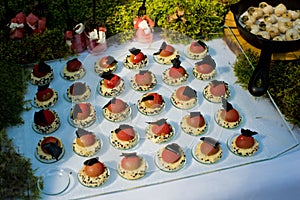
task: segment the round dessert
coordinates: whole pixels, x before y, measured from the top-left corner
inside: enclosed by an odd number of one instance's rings
[[[197,94],[195,90],[188,86],[182,86],[178,88],[173,93],[171,97],[171,101],[174,106],[180,109],[189,109],[193,107],[197,104]]]
[[[85,75],[85,71],[84,67],[81,62],[76,58],[75,58],[68,61],[67,61],[66,65],[63,69],[63,74],[62,72],[63,78],[64,78],[71,81],[80,79]]]
[[[175,58],[171,61],[173,65],[171,68],[165,70],[162,75],[162,79],[166,84],[171,85],[180,85],[187,81],[189,76],[186,70],[181,66],[181,62],[179,59],[180,56],[178,54]]]
[[[221,103],[222,99],[222,97],[226,99],[228,99],[230,96],[230,92],[229,87],[227,83],[223,81],[213,80],[206,86],[205,87],[203,92],[203,96],[209,101],[215,103]]]
[[[119,164],[118,165],[118,174],[122,177],[129,180],[134,180],[139,179],[145,176],[147,168],[147,164],[145,159],[141,156],[140,156],[135,153],[123,153],[122,156],[123,156]]]
[[[130,115],[130,113],[131,109],[129,105],[122,100],[114,97],[114,98],[109,101],[103,108],[103,114],[105,118],[106,119],[113,122],[120,122],[126,120]]]
[[[98,60],[96,61],[94,65],[94,69],[96,73],[100,75],[105,72],[109,72],[112,73],[116,71],[117,67],[118,60],[117,62],[113,56],[105,56]]]
[[[88,187],[98,187],[102,185],[109,179],[110,175],[109,169],[108,169],[104,163],[99,161],[98,158],[92,158],[88,160],[87,159],[84,163],[84,166],[79,170],[78,174],[78,178],[81,184]]]
[[[185,165],[186,161],[186,156],[184,152],[181,147],[177,144],[175,143],[171,143],[173,144],[169,144],[162,148],[157,152],[156,163],[159,168],[164,171],[170,172],[177,171],[183,167]]]
[[[203,137],[199,139],[202,141],[198,143],[193,150],[193,155],[196,160],[202,163],[207,163],[209,164],[214,163],[222,158],[222,149],[219,142],[214,139],[215,138],[207,137]]]
[[[140,69],[144,68],[148,64],[148,60],[147,55],[144,54],[141,50],[142,49],[131,48],[129,50],[131,54],[126,56],[123,63],[126,68],[131,69]]]
[[[37,159],[42,162],[48,163],[52,163],[57,161],[61,159],[63,157],[64,153],[64,148],[61,139],[52,136],[48,136],[43,138],[38,142],[38,143],[35,154]]]
[[[146,128],[146,135],[147,139],[148,139],[155,143],[161,143],[169,141],[173,136],[175,133],[174,127],[169,123],[168,124],[167,119],[159,119],[159,120],[152,122],[148,122],[148,126]]]
[[[146,70],[140,70],[139,73],[135,74],[132,78],[130,82],[133,89],[137,91],[148,91],[152,89],[156,86],[157,82],[155,75],[150,71]]]
[[[159,114],[163,110],[165,106],[165,102],[163,98],[160,94],[153,92],[155,93],[149,93],[143,94],[141,98],[138,101],[138,109],[142,114],[147,115],[155,115]]]
[[[187,49],[187,56],[192,59],[201,59],[205,57],[207,55],[208,51],[208,47],[203,41],[199,40],[197,41],[193,41],[189,46]]]
[[[30,75],[30,79],[32,84],[37,85],[44,85],[48,84],[54,79],[54,75],[53,70],[49,65],[44,62],[40,62],[37,64],[35,64]]]
[[[252,136],[257,134],[258,133],[247,129],[241,129],[241,134],[237,135],[231,142],[230,150],[234,153],[241,156],[251,156],[259,149],[259,145],[258,141]]]
[[[37,107],[42,108],[46,108],[54,106],[58,100],[58,93],[53,89],[48,87],[50,86],[48,84],[43,86],[38,86],[37,92],[34,97],[34,102]]]
[[[80,102],[85,101],[89,99],[91,95],[91,90],[90,88],[86,83],[82,82],[76,82],[71,85],[70,86],[67,90],[67,98],[72,102]]]
[[[124,80],[117,75],[107,72],[109,73],[104,73],[100,76],[103,78],[99,83],[99,92],[102,96],[107,97],[117,96],[121,94],[125,89],[125,87]]]
[[[158,62],[160,64],[172,64],[172,60],[178,55],[179,55],[178,51],[172,46],[168,44],[165,42],[163,42],[160,47],[159,51],[154,53],[153,55],[156,62]]]
[[[100,149],[101,147],[101,143],[100,141],[93,132],[90,132],[86,130],[79,128],[78,128],[75,133],[76,133],[76,137],[73,142],[72,147],[74,152],[79,155],[87,157],[95,155]]]
[[[47,109],[43,109],[36,112],[34,113],[34,117],[33,128],[34,130],[41,134],[48,134],[52,133],[58,129],[61,123],[58,114],[53,110]]]
[[[200,80],[209,80],[213,78],[217,73],[216,68],[216,64],[214,60],[212,59],[210,55],[207,55],[204,59],[198,62],[196,62],[192,72],[195,78],[199,79]]]
[[[219,125],[222,127],[230,129],[238,127],[240,124],[242,119],[239,113],[236,109],[234,109],[232,105],[223,98],[222,101],[222,105],[223,109],[218,110],[215,116],[215,119],[218,125]]]
[[[180,123],[180,125],[183,131],[188,134],[196,136],[199,135],[203,134],[207,129],[207,124],[203,116],[200,112],[190,112],[189,114],[185,115],[182,119]]]
[[[86,102],[82,102],[75,104],[71,109],[70,114],[70,118],[72,125],[74,125],[76,127],[85,128],[91,126],[96,120],[96,112],[94,108],[90,103]]]
[[[137,144],[138,140],[138,135],[136,131],[132,126],[126,124],[122,124],[116,129],[111,131],[110,141],[113,146],[118,149],[123,149],[123,150],[132,148]]]

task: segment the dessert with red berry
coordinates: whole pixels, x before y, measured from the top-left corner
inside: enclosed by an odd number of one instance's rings
[[[131,69],[140,69],[144,68],[148,64],[148,60],[147,55],[144,54],[141,50],[142,49],[132,48],[130,50],[129,48],[130,54],[131,55],[127,55],[123,63],[126,68]]]
[[[94,108],[94,106],[87,102],[79,102],[81,103],[76,103],[71,109],[70,114],[70,118],[72,125],[74,125],[76,127],[85,128],[91,126],[96,120],[96,112]]]
[[[194,41],[188,46],[187,51],[187,56],[192,59],[200,59],[204,58],[207,54],[208,52],[208,47],[203,41],[199,40],[198,41]]]
[[[38,160],[42,162],[48,163],[52,163],[57,161],[61,159],[63,157],[64,153],[64,147],[61,139],[51,136],[46,136],[48,137],[43,137],[38,143],[37,147],[36,148],[35,155]]]
[[[105,104],[102,110],[103,110],[103,114],[105,118],[106,119],[113,122],[120,122],[126,120],[130,115],[130,113],[131,109],[129,105],[121,99],[113,97],[106,105]]]
[[[147,122],[148,124],[146,128],[146,135],[147,139],[148,139],[155,143],[161,143],[169,141],[173,136],[175,133],[174,127],[164,118],[163,118],[153,122]]]
[[[101,147],[101,143],[100,141],[94,133],[81,128],[79,128],[74,132],[76,133],[76,137],[73,142],[72,147],[74,152],[79,155],[81,156],[88,157],[95,155],[100,149]]]
[[[219,142],[213,138],[209,137],[204,137],[200,138],[201,142],[198,143],[192,151],[193,151],[192,154],[196,160],[202,163],[206,163],[209,164],[214,163],[221,159],[222,155],[222,149]]]
[[[171,97],[171,101],[174,106],[180,109],[189,109],[193,107],[197,104],[197,93],[195,90],[188,86],[180,86],[180,87],[176,89],[173,93]]]
[[[91,95],[91,90],[89,86],[84,82],[76,82],[69,86],[69,88],[67,90],[67,99],[72,102],[80,102],[85,101],[89,99]]]
[[[76,59],[78,58],[74,58],[68,61],[67,61],[66,65],[63,69],[63,70],[62,74],[65,79],[71,81],[80,79],[84,76],[86,72],[84,67],[80,60]]]
[[[179,54],[177,50],[171,45],[166,43],[167,42],[163,42],[160,47],[158,52],[156,52],[153,54],[154,58],[154,60],[160,64],[172,64],[172,60],[176,58]]]
[[[201,112],[190,112],[189,114],[185,115],[182,119],[180,123],[180,125],[183,131],[188,134],[196,136],[204,133],[207,129],[207,124]]]
[[[138,154],[134,152],[132,153],[122,153],[122,158],[119,164],[118,165],[118,174],[122,177],[129,180],[134,180],[139,179],[145,176],[147,168],[147,164],[145,159],[141,156],[137,155]]]
[[[90,187],[98,187],[102,185],[109,179],[110,175],[110,173],[108,167],[96,157],[86,160],[83,164],[85,165],[79,170],[78,174],[78,178],[80,183],[85,186]]]
[[[33,129],[39,133],[44,134],[48,134],[52,133],[58,129],[60,125],[61,124],[60,119],[56,111],[48,109],[43,109],[36,112],[34,114]]]
[[[231,104],[225,100],[227,99],[222,98],[222,105],[223,109],[219,109],[216,114],[215,117],[217,124],[225,128],[229,128],[230,129],[238,127],[240,124],[242,119],[237,109],[233,108],[232,104]]]
[[[102,79],[99,83],[99,92],[102,96],[109,97],[117,96],[121,94],[125,89],[125,86],[124,81],[122,78],[115,74],[108,72],[109,73],[104,73],[101,75]]]
[[[216,76],[216,72],[217,74],[216,68],[216,64],[215,62],[210,55],[208,55],[200,61],[195,63],[192,73],[193,73],[194,77],[200,80],[209,80]]]
[[[42,86],[38,86],[37,92],[34,97],[34,102],[37,107],[42,108],[46,108],[54,106],[57,102],[58,100],[58,93],[53,89],[49,87],[49,84]]]
[[[230,91],[228,83],[227,83],[224,81],[214,80],[209,83],[209,84],[205,86],[203,93],[203,96],[209,101],[215,103],[220,103],[222,102],[222,98],[228,99],[230,96]]]
[[[100,75],[105,72],[109,72],[111,73],[115,72],[117,68],[117,64],[118,62],[114,57],[109,55],[110,56],[104,56],[100,58],[100,59],[95,62],[94,67],[95,72]]]
[[[123,149],[123,150],[132,148],[137,144],[138,140],[138,134],[134,128],[134,127],[131,126],[126,124],[121,124],[119,127],[111,131],[110,139],[111,145],[118,149]]]
[[[134,75],[130,81],[132,88],[137,91],[148,91],[152,89],[156,86],[157,82],[155,75],[150,71],[146,70],[141,70],[136,74]]]
[[[242,156],[252,156],[259,148],[259,144],[258,142],[253,136],[257,134],[257,132],[252,131],[248,129],[241,129],[241,133],[234,137],[230,144],[228,144],[231,151],[236,154]]]
[[[44,85],[48,84],[54,79],[54,75],[53,70],[50,65],[49,65],[44,62],[40,62],[37,64],[35,64],[30,75],[30,80],[32,84],[37,85]]]
[[[159,168],[164,171],[170,172],[177,171],[183,167],[185,165],[186,161],[186,156],[183,150],[179,145],[175,143],[172,143],[165,146],[158,151],[156,157],[156,163]]]
[[[149,115],[155,115],[159,114],[163,110],[165,106],[165,102],[162,96],[159,94],[155,92],[151,93],[149,93],[143,94],[141,98],[138,101],[138,109],[142,114]]]
[[[180,56],[178,54],[171,62],[173,64],[171,68],[165,70],[162,75],[162,79],[166,84],[171,85],[180,85],[187,81],[189,76],[189,75],[184,67],[181,66]]]

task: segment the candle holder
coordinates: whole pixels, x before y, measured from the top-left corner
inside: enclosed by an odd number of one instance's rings
[[[85,29],[84,33],[85,33],[87,49],[91,54],[96,55],[100,54],[106,50],[107,49],[106,36],[106,28],[104,23],[103,22],[99,22],[92,20],[88,20],[85,24]]]

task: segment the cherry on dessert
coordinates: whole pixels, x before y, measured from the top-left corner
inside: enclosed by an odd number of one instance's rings
[[[110,89],[115,87],[120,83],[121,79],[118,75],[110,73],[109,71],[108,73],[104,73],[100,76],[104,79],[103,80],[105,87],[110,88]]]
[[[178,145],[174,143],[171,144],[166,146],[162,151],[162,160],[168,163],[174,163],[178,161],[181,157],[180,149],[179,145]]]
[[[235,122],[239,120],[239,114],[237,110],[233,108],[233,107],[228,101],[227,102],[225,98],[222,98],[222,105],[224,109],[221,110],[221,118],[228,122]]]
[[[135,75],[135,81],[137,84],[138,85],[150,85],[152,82],[152,77],[151,73],[147,70],[140,70],[138,74]]]
[[[145,55],[142,53],[140,49],[133,48],[129,50],[131,54],[129,60],[131,62],[135,64],[139,63],[145,59]]]
[[[124,156],[121,161],[121,167],[125,169],[126,170],[134,170],[138,169],[141,165],[141,158],[135,153],[123,153],[122,156]]]
[[[210,85],[210,90],[211,94],[215,96],[219,96],[219,97],[224,95],[226,92],[226,87],[224,82],[222,81],[213,80]]]
[[[34,65],[33,70],[33,75],[40,78],[44,76],[48,73],[51,72],[51,67],[44,62],[39,62],[39,63]]]
[[[201,41],[195,41],[191,43],[190,46],[190,51],[193,53],[201,53],[205,51],[206,49],[206,45]]]
[[[72,72],[74,72],[79,71],[82,66],[82,63],[76,58],[73,59],[68,61],[67,64],[67,71]]]
[[[109,56],[105,56],[101,58],[99,62],[100,67],[103,68],[107,68],[111,67],[118,62],[113,58],[115,57]]]
[[[192,112],[188,115],[187,119],[187,123],[191,126],[195,128],[201,127],[204,126],[205,122],[204,118],[200,112]]]
[[[126,108],[126,105],[124,101],[122,100],[117,98],[113,98],[113,99],[109,101],[107,105],[104,107],[107,107],[110,112],[115,113],[119,113],[123,112]]]
[[[123,141],[128,141],[132,140],[135,136],[135,132],[132,126],[128,125],[120,125],[118,129],[116,130],[116,134],[117,138]]]
[[[49,110],[41,110],[37,112],[35,112],[34,117],[34,123],[41,126],[47,126],[51,124],[55,119],[55,116],[53,112]]]
[[[215,140],[213,138],[207,137],[201,137],[203,138],[199,138],[204,142],[201,143],[200,150],[203,154],[208,156],[216,154],[219,150],[219,143]]]
[[[85,167],[84,168],[84,172],[90,177],[96,177],[104,173],[105,168],[104,164],[101,162],[96,158],[91,158],[93,159],[90,159],[84,162]]]
[[[91,111],[90,108],[91,105],[88,103],[77,103],[79,104],[75,104],[73,110],[73,119],[76,119],[81,120],[86,119],[89,115]]]
[[[256,132],[254,132],[247,129],[241,129],[241,134],[237,137],[235,142],[237,147],[244,149],[250,148],[254,145],[255,141],[253,137],[252,136],[258,133]]]
[[[187,101],[191,99],[191,98],[195,98],[196,97],[196,93],[195,90],[194,90],[188,86],[183,86],[179,87],[176,91],[176,97],[181,100],[183,101]]]
[[[163,100],[162,96],[157,93],[149,93],[149,94],[142,99],[142,100],[145,104],[146,107],[154,109],[155,108],[157,108],[161,106],[163,102]]]
[[[37,99],[40,101],[46,101],[50,99],[52,98],[50,97],[52,97],[54,93],[52,89],[47,87],[49,86],[47,85],[45,86],[40,86],[38,87],[38,91],[36,95],[37,95]]]

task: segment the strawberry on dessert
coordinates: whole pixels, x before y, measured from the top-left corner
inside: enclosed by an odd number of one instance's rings
[[[121,124],[119,127],[111,131],[110,141],[112,145],[113,146],[118,149],[130,149],[132,148],[137,144],[138,140],[138,135],[136,131],[132,126],[125,124]]]
[[[74,102],[80,102],[85,101],[89,99],[91,95],[91,90],[89,86],[84,82],[76,82],[71,85],[70,86],[67,90],[67,97],[69,101]]]
[[[116,71],[117,67],[117,65],[118,61],[112,56],[103,56],[101,59],[96,61],[94,67],[95,72],[100,75],[105,72],[109,72],[112,73]]]
[[[108,97],[117,96],[121,94],[125,89],[125,86],[124,81],[122,78],[115,74],[108,72],[106,72],[101,75],[102,79],[99,83],[99,91],[102,96]]]
[[[200,80],[209,80],[213,78],[216,74],[216,64],[215,62],[210,55],[208,55],[200,61],[195,63],[195,64],[193,68],[193,73],[194,77]]]
[[[148,122],[147,121],[148,125],[146,128],[146,136],[147,138],[155,143],[161,143],[169,141],[173,136],[175,133],[173,126],[169,123],[166,121],[168,120],[163,118],[153,122]]]
[[[171,101],[174,106],[180,109],[189,109],[193,107],[197,104],[197,93],[195,90],[188,86],[180,86],[180,87],[176,89],[173,93],[171,97]]]
[[[47,163],[51,163],[55,162],[59,160],[63,157],[64,153],[64,148],[61,139],[52,136],[48,136],[43,138],[38,142],[35,153],[36,157],[39,161]]]
[[[58,114],[53,110],[46,109],[42,109],[37,112],[34,113],[34,116],[33,129],[39,133],[44,134],[48,134],[52,133],[58,129],[61,123]]]
[[[49,89],[49,84],[42,86],[38,86],[38,88],[37,92],[34,97],[34,102],[37,107],[42,108],[46,108],[54,106],[58,100],[58,94],[54,89],[50,88]]]
[[[222,156],[222,149],[219,142],[213,138],[209,137],[204,137],[200,138],[201,142],[198,143],[192,151],[193,151],[193,155],[196,160],[202,163],[207,163],[209,164],[214,163],[219,160]]]
[[[225,100],[227,99],[222,98],[222,105],[223,109],[218,110],[215,117],[216,123],[225,128],[235,128],[239,126],[241,122],[241,118],[238,111],[234,108],[233,107],[230,103]]]
[[[142,49],[132,48],[130,50],[129,48],[130,54],[131,55],[127,55],[123,63],[126,68],[131,69],[140,69],[146,67],[147,63],[148,65],[148,60],[147,55],[144,54],[141,50]]]
[[[178,55],[171,61],[172,63],[173,64],[171,68],[165,70],[162,75],[162,78],[165,83],[169,85],[179,85],[187,81],[187,80],[189,76],[187,72],[184,67],[181,66],[180,56]]]
[[[142,114],[149,115],[156,115],[160,113],[163,109],[165,106],[165,102],[163,98],[160,94],[154,92],[152,93],[147,93],[143,95],[142,96],[138,101],[138,109]]]
[[[160,149],[157,153],[156,162],[157,165],[161,170],[169,172],[176,171],[180,169],[185,165],[186,159],[185,153],[179,145],[175,143],[170,143],[172,144],[169,144]]]
[[[63,69],[63,76],[66,80],[70,80],[71,81],[81,79],[85,74],[85,69],[81,62],[76,58],[70,59],[72,60],[67,61],[66,65]]]
[[[75,133],[76,133],[76,138],[74,139],[72,147],[73,147],[73,151],[78,155],[87,157],[95,155],[99,150],[101,147],[101,143],[94,133],[80,128],[78,128]]]
[[[203,93],[204,97],[209,101],[215,103],[221,103],[222,99],[223,98],[228,99],[230,96],[230,92],[229,87],[227,83],[223,81],[213,80],[206,86],[205,87]]]
[[[30,79],[32,84],[40,86],[40,85],[44,85],[48,84],[54,79],[54,75],[53,70],[50,65],[49,65],[44,62],[40,62],[37,64],[35,64],[30,75]]]
[[[208,51],[208,47],[203,41],[199,40],[197,41],[193,41],[189,46],[187,49],[187,56],[192,59],[201,59],[205,57],[207,55]]]
[[[103,108],[103,114],[106,119],[113,122],[120,122],[125,120],[129,117],[130,113],[131,110],[129,105],[121,99],[115,97],[109,101]]]
[[[90,103],[86,102],[81,102],[76,104],[71,108],[70,115],[71,121],[72,123],[75,127],[84,128],[91,126],[96,120],[96,112],[94,108]]]
[[[144,177],[146,173],[147,167],[146,161],[142,156],[136,155],[138,154],[134,152],[132,153],[122,153],[122,158],[119,164],[118,165],[118,174],[122,177],[129,180],[135,180]]]
[[[156,62],[158,62],[160,64],[172,64],[172,60],[176,58],[179,54],[177,50],[171,45],[170,45],[165,42],[163,42],[160,47],[159,51],[154,53],[153,55]]]
[[[147,91],[152,89],[156,86],[157,82],[155,75],[150,71],[146,70],[140,70],[139,72],[132,77],[131,82],[130,82],[133,89],[137,91]]]
[[[184,132],[191,135],[198,135],[202,134],[206,131],[207,127],[206,121],[205,120],[203,116],[200,112],[190,112],[190,113],[184,116],[181,121],[180,124],[181,127]]]
[[[96,158],[92,158],[87,160],[83,163],[85,165],[79,170],[78,174],[78,178],[81,184],[88,187],[97,187],[103,184],[109,179],[110,175],[109,169],[106,166],[102,161],[101,163],[97,157]]]
[[[231,148],[230,148],[235,154],[243,156],[252,156],[259,148],[259,143],[253,136],[259,133],[252,131],[248,129],[241,129],[241,134],[236,135],[231,142]]]

